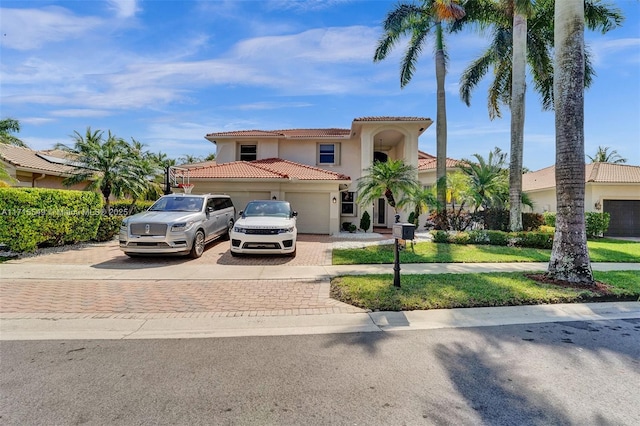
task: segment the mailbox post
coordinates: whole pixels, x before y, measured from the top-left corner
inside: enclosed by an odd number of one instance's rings
[[[396,287],[400,287],[400,271],[399,248],[399,239],[406,240],[413,240],[414,238],[415,225],[410,223],[399,223],[399,215],[396,215],[396,222],[393,226],[393,236],[395,240],[394,261],[394,280],[393,285]]]

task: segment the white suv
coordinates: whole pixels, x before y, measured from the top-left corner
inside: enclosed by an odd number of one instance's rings
[[[264,253],[275,254],[287,254],[294,257],[296,253],[296,240],[297,236],[296,219],[297,213],[291,210],[290,204],[286,201],[264,200],[255,200],[248,203],[245,209],[241,211],[239,217],[230,233],[231,242],[230,251],[233,256],[240,254],[260,254]]]

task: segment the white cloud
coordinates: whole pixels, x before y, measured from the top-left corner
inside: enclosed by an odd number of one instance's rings
[[[50,114],[55,117],[102,117],[109,116],[111,113],[108,111],[103,110],[81,109],[66,109],[64,110],[56,110],[51,112]]]
[[[117,17],[124,19],[134,17],[137,12],[139,11],[138,2],[137,0],[107,0],[110,9],[115,11]]]
[[[38,48],[50,43],[76,38],[100,25],[103,21],[94,17],[82,17],[75,15],[63,7],[51,6],[38,9],[17,9],[1,8],[0,13],[3,32],[1,42],[4,47],[19,50],[29,50]]]
[[[588,49],[591,54],[592,63],[596,66],[609,66],[615,64],[620,67],[620,61],[613,62],[611,59],[612,56],[620,57],[622,62],[633,63],[635,67],[640,61],[640,38],[621,38],[619,39],[596,39],[588,43]]]

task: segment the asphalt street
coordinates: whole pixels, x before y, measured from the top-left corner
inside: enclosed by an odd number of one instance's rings
[[[1,341],[0,349],[0,423],[7,425],[144,425],[149,424],[196,425],[200,424],[233,425],[635,425],[640,424],[640,319],[599,320],[444,329],[287,336],[241,337],[208,339]]]

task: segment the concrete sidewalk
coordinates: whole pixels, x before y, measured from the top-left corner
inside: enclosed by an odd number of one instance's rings
[[[27,264],[8,262],[0,264],[0,277],[4,280],[108,280],[135,281],[152,279],[189,281],[200,280],[282,280],[286,279],[317,280],[329,279],[341,275],[393,274],[393,264],[361,265],[319,265],[315,266],[251,265],[200,265],[194,268],[181,264],[149,263],[130,265],[97,266],[77,264],[47,264],[31,263]],[[548,262],[523,262],[519,263],[447,263],[401,264],[401,274],[479,273],[493,272],[542,271],[548,268]],[[592,263],[593,271],[640,270],[640,263]]]
[[[59,319],[55,320],[31,319],[3,319],[0,323],[0,340],[65,340],[88,339],[154,339],[294,335],[398,331],[466,327],[472,327],[571,321],[606,320],[640,318],[640,302],[615,302],[607,303],[543,305],[491,308],[442,309],[438,310],[399,312],[380,312],[302,316],[248,317],[176,318],[149,318]]]

